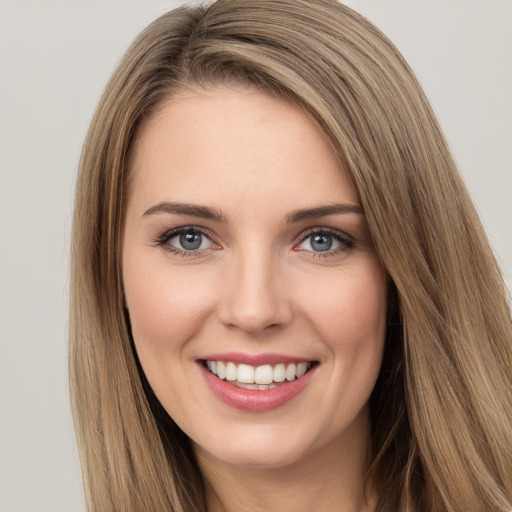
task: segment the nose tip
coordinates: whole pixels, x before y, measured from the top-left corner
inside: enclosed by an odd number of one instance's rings
[[[253,335],[288,325],[292,317],[292,310],[285,286],[270,263],[265,265],[260,260],[259,264],[246,265],[237,272],[233,270],[226,283],[224,299],[220,307],[220,319],[223,324],[232,329],[238,329]]]
[[[224,324],[230,328],[239,329],[249,334],[255,334],[277,328],[286,324],[286,315],[280,313],[269,300],[268,304],[260,304],[257,309],[253,305],[243,304],[237,304],[236,309],[232,308],[229,315]]]

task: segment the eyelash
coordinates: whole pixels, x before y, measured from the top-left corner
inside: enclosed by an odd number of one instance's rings
[[[299,242],[294,245],[294,250],[309,253],[311,258],[322,258],[331,257],[347,251],[355,247],[355,241],[350,237],[336,230],[329,228],[322,228],[314,227],[301,234]],[[196,257],[204,254],[208,249],[187,250],[181,249],[168,243],[172,238],[187,233],[198,234],[206,238],[213,244],[218,246],[211,232],[194,226],[184,226],[167,231],[155,239],[155,245],[173,254],[184,257]],[[326,235],[333,238],[340,243],[340,247],[323,251],[313,251],[297,249],[297,247],[315,235]]]
[[[314,258],[324,258],[333,257],[345,252],[355,247],[355,241],[350,237],[337,230],[330,228],[320,228],[316,227],[308,230],[304,233],[301,236],[300,242],[294,246],[297,247],[304,242],[315,235],[327,235],[340,243],[340,247],[323,251],[303,251],[309,253],[309,257]],[[295,250],[300,251],[300,248]]]
[[[161,247],[166,251],[183,257],[196,257],[203,254],[207,249],[188,250],[180,249],[170,244],[169,241],[173,238],[180,235],[188,233],[201,235],[211,241],[212,244],[217,245],[211,232],[194,226],[184,226],[167,231],[160,236],[156,238],[155,243],[156,246]]]

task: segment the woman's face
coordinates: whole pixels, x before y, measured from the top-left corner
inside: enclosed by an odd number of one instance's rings
[[[386,275],[373,248],[356,190],[321,132],[305,114],[288,103],[251,89],[218,89],[183,91],[165,102],[142,129],[136,142],[131,189],[124,229],[123,256],[123,280],[135,346],[148,381],[165,409],[192,440],[198,454],[224,463],[256,467],[278,467],[297,462],[333,446],[341,447],[366,442],[368,419],[367,402],[380,368],[386,321]]]

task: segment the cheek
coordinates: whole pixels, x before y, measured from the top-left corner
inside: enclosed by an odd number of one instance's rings
[[[127,257],[124,268],[124,283],[126,302],[132,326],[132,331],[135,344],[139,352],[148,349],[159,352],[179,347],[201,324],[209,308],[211,291],[205,286],[199,286],[198,279],[186,272],[173,271],[160,265],[153,265],[149,262],[145,265],[130,265],[130,261]],[[155,270],[144,271],[144,267]]]
[[[341,275],[334,276],[322,286],[318,286],[310,292],[308,300],[308,315],[312,324],[322,333],[322,337],[333,352],[343,352],[345,357],[351,357],[362,351],[373,351],[382,348],[386,326],[387,308],[387,293],[386,280],[382,271],[378,268],[362,273],[349,269]]]
[[[324,396],[325,405],[328,409],[335,412],[332,416],[333,425],[344,425],[358,414],[367,402],[373,389],[380,370],[387,322],[387,285],[385,273],[378,263],[347,268],[333,275],[324,283],[318,282],[314,293],[310,294],[308,313],[309,320],[316,330],[316,334],[323,342],[326,349],[325,367],[336,392]],[[334,433],[329,430],[326,435]]]
[[[126,302],[131,323],[133,340],[138,357],[149,384],[164,407],[178,417],[186,413],[189,406],[184,394],[173,391],[181,388],[183,382],[187,382],[189,376],[185,369],[191,366],[184,364],[192,359],[190,343],[186,343],[203,329],[211,311],[211,287],[199,286],[199,279],[182,271],[175,271],[157,262],[152,263],[146,260],[143,265],[138,264],[142,259],[134,259],[133,263],[126,257],[123,273]]]
[[[325,438],[332,438],[349,425],[364,409],[372,392],[380,370],[387,322],[387,287],[385,275],[379,266],[375,271],[359,273],[356,269],[351,269],[332,278],[321,294],[318,287],[316,293],[312,294],[308,313],[310,321],[315,327],[317,335],[321,338],[327,351],[324,363],[332,388],[336,391],[322,395],[322,404],[329,413],[330,420],[324,431]]]

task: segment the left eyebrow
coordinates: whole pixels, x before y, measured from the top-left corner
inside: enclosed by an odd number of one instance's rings
[[[296,210],[289,213],[287,217],[287,222],[290,223],[298,222],[335,214],[346,214],[350,213],[359,214],[363,214],[363,210],[361,206],[356,204],[343,203],[333,204],[334,205],[321,206],[313,208]]]
[[[216,209],[211,207],[185,203],[162,202],[146,210],[142,216],[143,217],[159,213],[164,213],[182,215],[197,217],[208,219],[223,223],[227,222],[226,218],[223,213]]]

